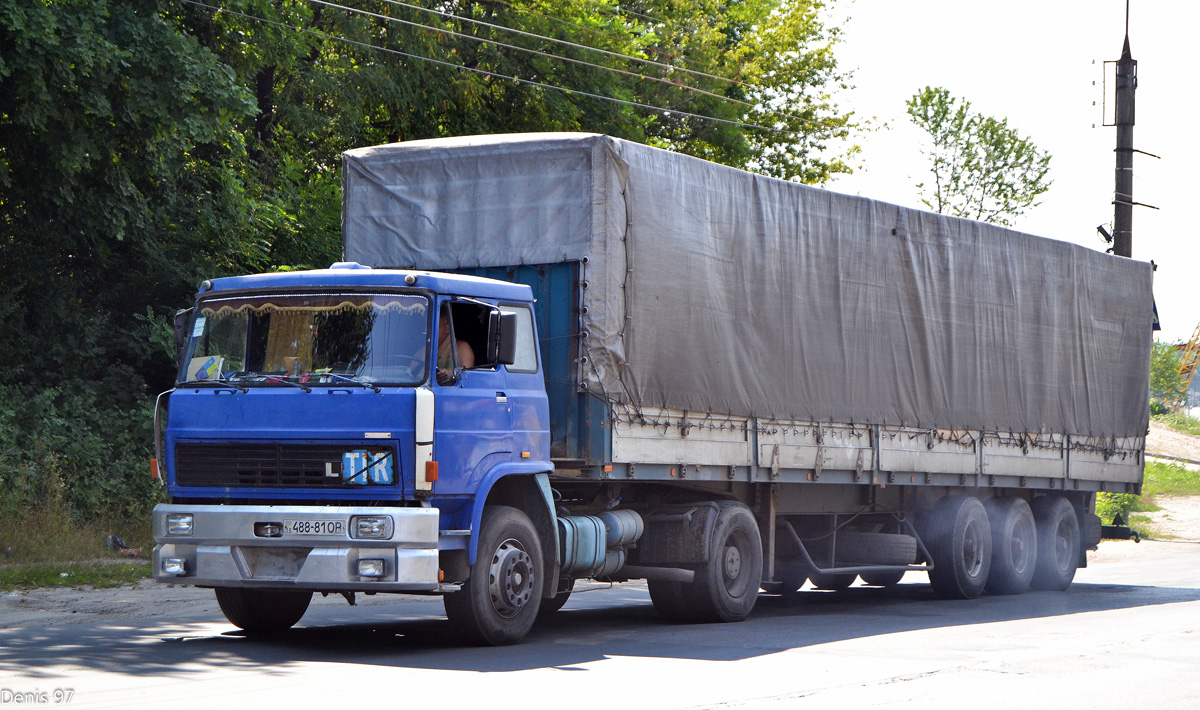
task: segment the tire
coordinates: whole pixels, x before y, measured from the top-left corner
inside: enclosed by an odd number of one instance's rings
[[[754,516],[744,504],[732,502],[723,502],[718,512],[708,559],[696,572],[696,583],[684,586],[684,593],[696,619],[702,622],[733,622],[746,619],[755,606],[762,578],[763,557],[760,533]]]
[[[836,534],[836,556],[837,566],[846,566],[875,564],[882,565],[906,565],[914,563],[917,556],[917,543],[914,537],[904,534],[845,531]]]
[[[1021,594],[1029,589],[1034,575],[1038,557],[1038,533],[1033,513],[1025,500],[1013,496],[989,499],[985,505],[992,532],[992,563],[985,588],[990,594],[1005,595]]]
[[[906,573],[902,570],[890,571],[867,572],[859,575],[864,583],[871,586],[884,587],[892,587],[898,584]]]
[[[251,634],[265,634],[282,632],[290,628],[300,620],[310,604],[312,593],[307,591],[269,590],[234,588],[216,588],[215,592],[218,605],[229,622]]]
[[[646,580],[652,603],[655,609],[665,620],[682,623],[697,621],[694,610],[690,607],[690,602],[684,592],[684,584],[679,582],[660,580]]]
[[[460,590],[443,596],[443,601],[448,619],[462,640],[470,645],[506,645],[519,642],[528,635],[538,615],[543,581],[542,551],[540,541],[528,516],[519,510],[505,506],[492,506],[485,509],[480,526],[478,552],[469,577]]]
[[[744,620],[751,612],[756,602],[761,582],[763,560],[760,534],[754,517],[745,505],[727,500],[719,506],[706,561],[695,570],[695,582],[687,583],[649,580],[648,586],[655,609],[666,619],[679,622],[730,622]]]
[[[539,616],[548,616],[560,610],[570,598],[575,581],[576,580],[572,579],[566,590],[557,593],[553,598],[542,598],[539,609]]]
[[[787,594],[799,591],[808,580],[808,575],[811,570],[807,564],[787,562],[783,563],[777,562],[776,575],[780,582],[781,593]]]
[[[972,599],[978,597],[984,589],[988,577],[992,554],[992,536],[985,507],[977,498],[966,496],[947,496],[938,501],[933,509],[927,535],[934,566],[929,572],[929,578],[936,595],[946,599]]]
[[[811,573],[810,578],[815,588],[823,590],[836,591],[844,590],[853,584],[859,575],[852,573]]]
[[[1033,589],[1048,591],[1063,591],[1069,587],[1075,575],[1080,552],[1080,525],[1074,508],[1067,499],[1061,496],[1044,496],[1033,499],[1032,508],[1037,530],[1037,561],[1031,584]]]

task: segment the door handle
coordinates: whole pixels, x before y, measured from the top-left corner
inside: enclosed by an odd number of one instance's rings
[[[496,403],[507,403],[508,399],[506,393],[502,392],[496,392]]]

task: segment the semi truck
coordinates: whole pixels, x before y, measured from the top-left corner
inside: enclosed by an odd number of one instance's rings
[[[203,282],[192,307],[176,316],[179,380],[155,408],[156,445],[170,501],[153,509],[155,579],[212,588],[227,620],[249,633],[280,632],[300,621],[314,594],[439,594],[452,628],[469,644],[514,644],[566,601],[576,580],[645,581],[655,610],[673,622],[734,622],[751,614],[759,595],[897,583],[909,572],[925,573],[937,596],[956,599],[1067,588],[1102,536],[1094,499],[1099,491],[1140,493],[1147,426],[1152,313],[1152,265],[998,227],[791,183],[604,135],[558,132],[422,140],[351,150],[343,155],[343,260],[329,268],[218,278]]]

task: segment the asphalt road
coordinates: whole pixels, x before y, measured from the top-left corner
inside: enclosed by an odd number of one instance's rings
[[[374,596],[353,609],[339,599],[318,600],[295,630],[271,641],[244,638],[225,622],[208,590],[156,587],[117,590],[28,592],[0,595],[0,708],[23,706],[215,708],[230,707],[338,708],[432,706],[508,708],[593,707],[651,708],[852,708],[885,706],[1047,708],[1200,708],[1200,544],[1147,541],[1142,543],[1104,543],[1102,560],[1080,571],[1070,591],[962,601],[937,601],[922,575],[912,574],[894,590],[855,587],[841,593],[803,592],[794,599],[762,596],[752,618],[741,624],[688,626],[665,623],[655,614],[643,585],[629,584],[575,594],[564,609],[542,623],[522,646],[504,648],[463,648],[450,645],[439,599]]]

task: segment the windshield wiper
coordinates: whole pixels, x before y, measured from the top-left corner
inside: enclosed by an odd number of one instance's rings
[[[353,378],[340,375],[330,372],[316,372],[307,374],[319,377],[328,377],[335,378],[339,380],[374,390],[377,393],[381,393],[381,388],[373,383],[368,382]]]
[[[228,380],[233,381],[243,382],[247,380],[252,380],[256,382],[273,383],[281,383],[290,386],[302,389],[306,392],[311,392],[311,387],[306,384],[291,381],[287,379],[285,375],[263,374],[255,372],[239,372]],[[249,390],[243,383],[242,385],[229,385],[241,388],[244,392]]]
[[[281,383],[290,386],[302,389],[307,393],[311,393],[312,389],[309,385],[299,382],[293,382],[287,379],[283,376],[278,376],[266,375],[264,381],[268,383]]]
[[[177,387],[206,386],[212,386],[216,388],[228,388],[242,391],[244,393],[248,392],[248,388],[244,385],[235,383],[231,380],[224,378],[217,378],[215,379],[191,380],[178,384]]]

